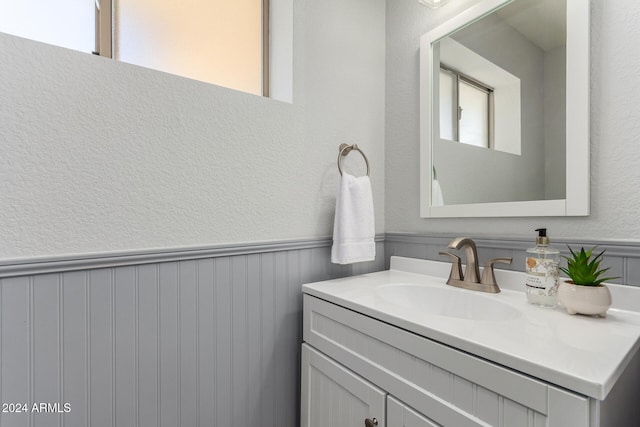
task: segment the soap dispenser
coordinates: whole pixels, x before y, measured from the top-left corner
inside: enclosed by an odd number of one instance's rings
[[[549,246],[549,241],[546,228],[535,229],[538,234],[536,241],[536,246],[527,250],[526,263],[526,295],[529,302],[536,305],[544,307],[555,307],[557,303],[558,277],[559,269],[559,251]]]

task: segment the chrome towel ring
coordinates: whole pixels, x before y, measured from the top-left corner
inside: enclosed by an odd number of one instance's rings
[[[342,143],[339,147],[339,153],[337,161],[338,168],[341,176],[342,174],[342,168],[341,164],[342,158],[349,154],[353,150],[358,151],[362,156],[366,164],[366,175],[370,177],[370,168],[368,160],[366,156],[362,150],[356,144],[350,145]]]

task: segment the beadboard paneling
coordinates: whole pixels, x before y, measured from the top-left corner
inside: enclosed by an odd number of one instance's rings
[[[300,240],[290,249],[270,243],[263,252],[257,244],[248,249],[235,246],[227,256],[221,249],[154,254],[158,263],[144,255],[108,257],[112,266],[105,267],[105,259],[59,260],[16,266],[6,265],[0,283],[0,401],[5,402],[71,404],[71,413],[52,413],[0,414],[0,426],[152,426],[157,427],[194,426],[244,427],[251,425],[278,427],[296,427],[299,419],[299,404],[302,283],[382,270],[384,266],[384,242],[378,241],[378,261],[351,266],[338,266],[330,263],[330,239],[321,244],[311,240],[307,248]],[[34,266],[34,274],[29,274],[29,265]],[[43,267],[54,272],[43,273]]]

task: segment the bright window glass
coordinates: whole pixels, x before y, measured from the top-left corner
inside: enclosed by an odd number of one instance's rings
[[[95,44],[95,0],[0,0],[0,31],[21,37],[89,53],[93,51]]]
[[[489,94],[482,90],[461,80],[459,87],[460,108],[461,108],[459,125],[460,127],[460,135],[459,142],[480,147],[489,148]]]
[[[258,95],[263,95],[263,0],[190,0],[185,2],[168,0],[113,0],[113,57],[118,60]],[[96,49],[96,0],[0,0],[0,31],[26,38],[89,53]]]
[[[147,0],[116,0],[114,7],[115,20],[114,37],[114,58],[123,61],[255,94],[262,95],[262,0],[193,0],[186,2]]]

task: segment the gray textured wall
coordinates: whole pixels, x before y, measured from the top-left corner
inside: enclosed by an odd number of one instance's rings
[[[371,163],[377,233],[384,232],[384,120],[385,0],[294,1],[293,104],[284,103],[0,33],[0,142],[0,259],[258,241],[330,236],[339,175],[335,164],[340,143],[358,143],[367,154]],[[349,156],[355,173],[362,170],[361,159]]]

